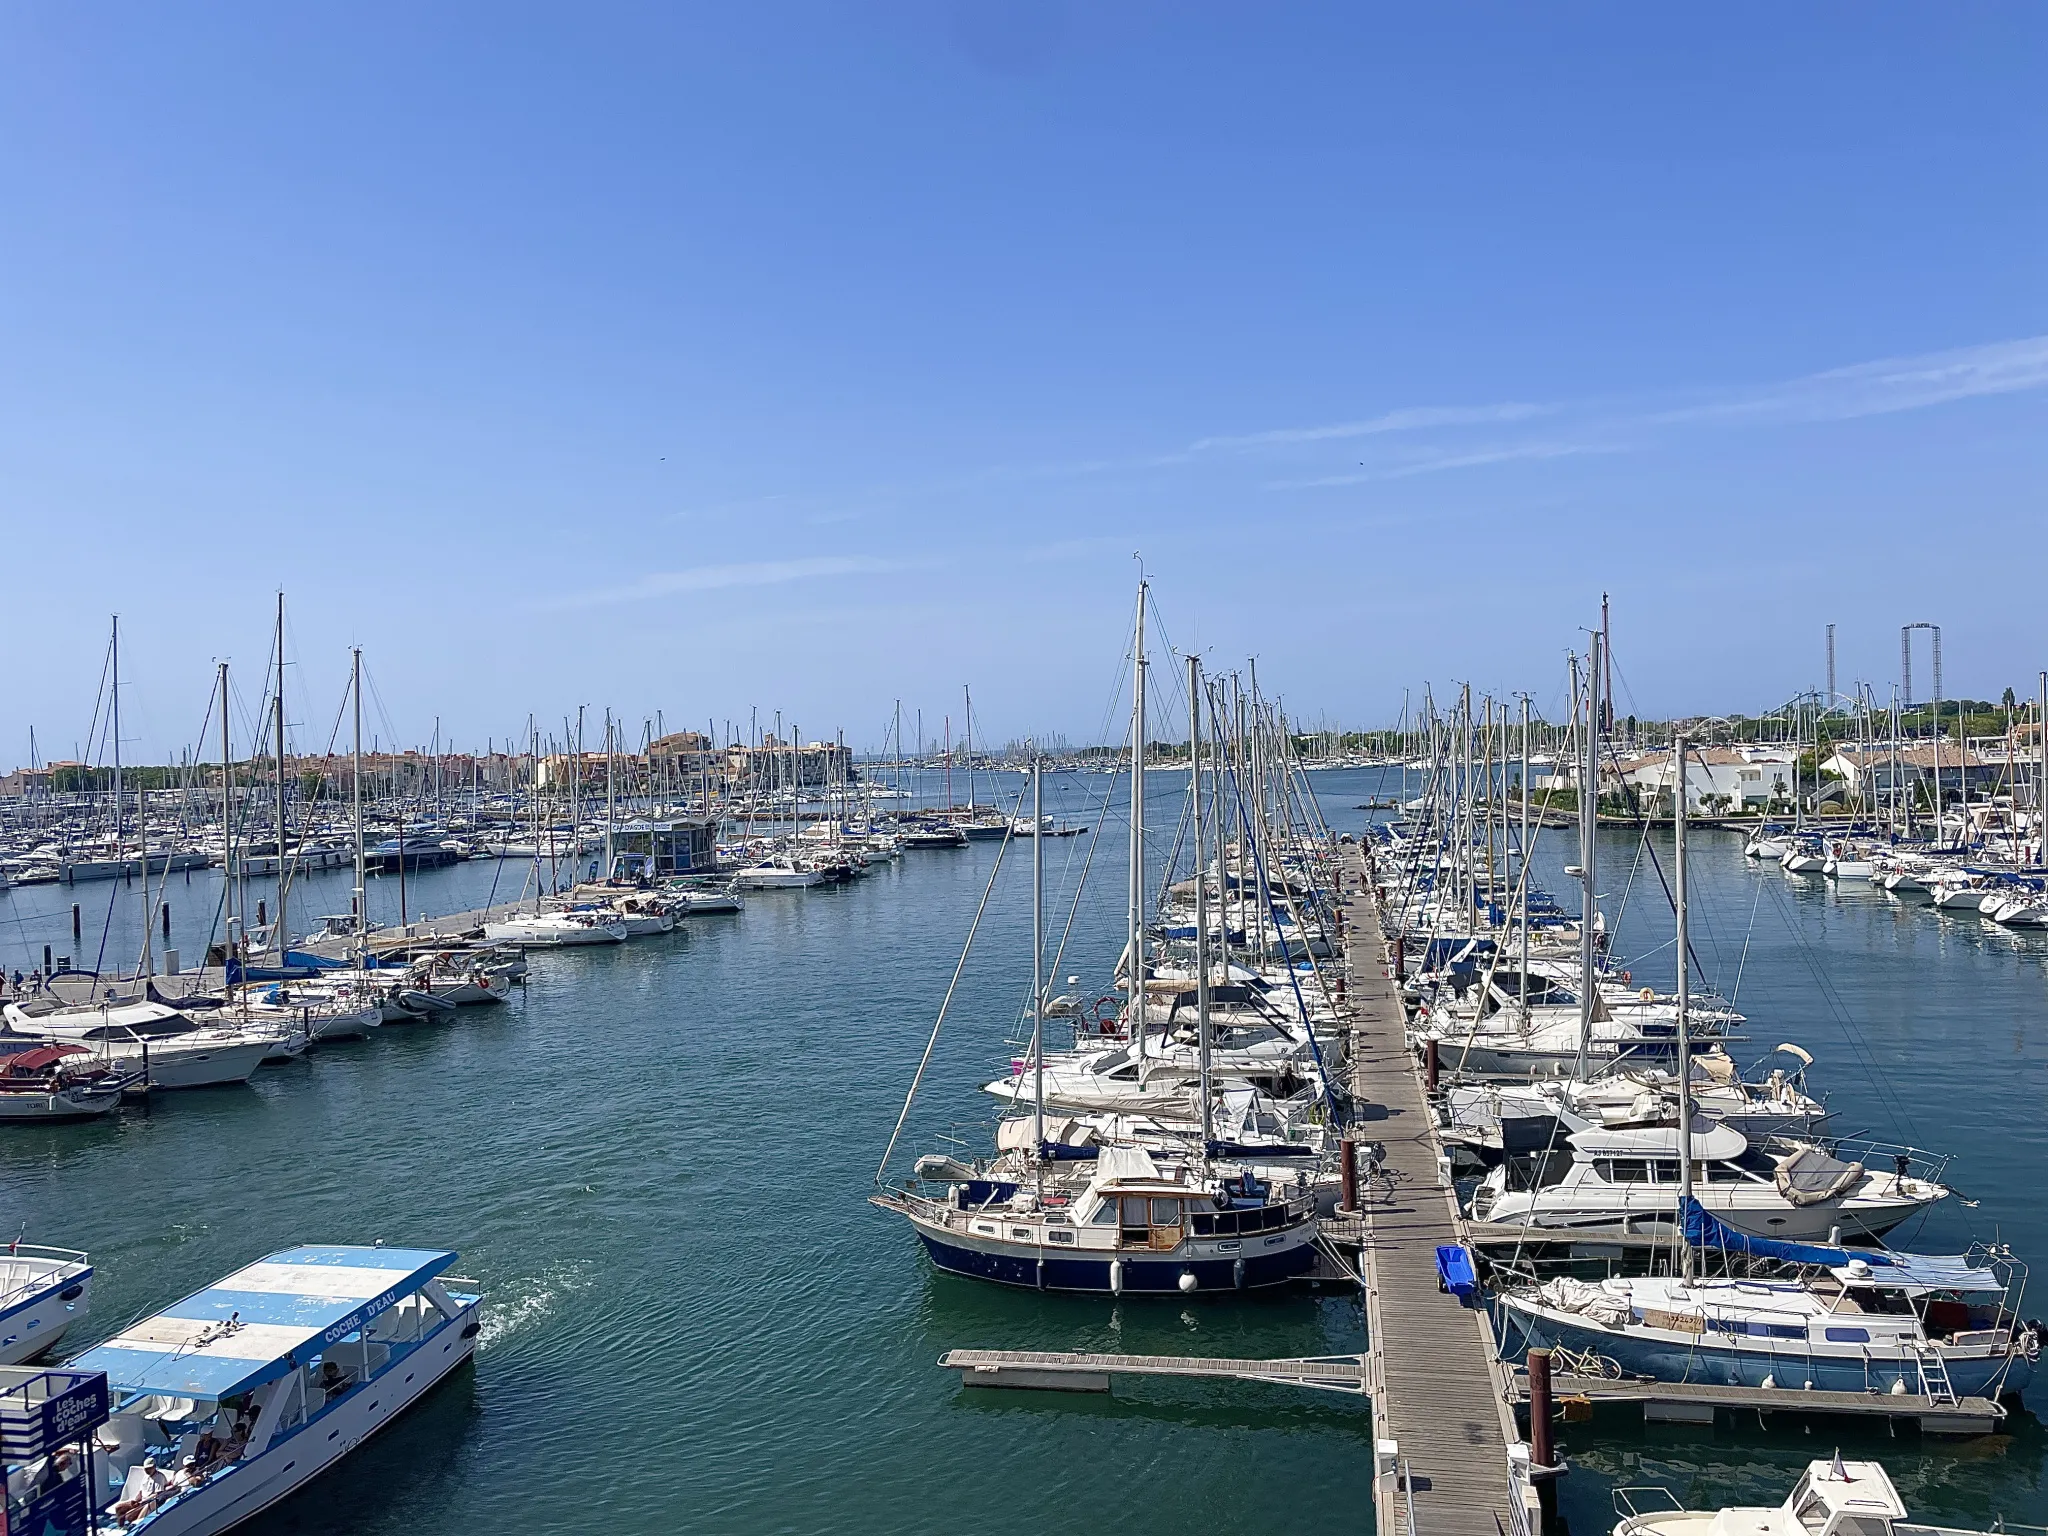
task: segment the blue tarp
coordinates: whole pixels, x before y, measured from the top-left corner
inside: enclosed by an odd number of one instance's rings
[[[1872,1283],[1882,1286],[1971,1291],[2004,1291],[2004,1282],[1995,1271],[1971,1263],[1966,1256],[1909,1254],[1885,1249],[1859,1249],[1755,1237],[1732,1230],[1693,1200],[1683,1201],[1685,1240],[1692,1246],[1799,1264],[1839,1269],[1860,1260],[1874,1271]]]

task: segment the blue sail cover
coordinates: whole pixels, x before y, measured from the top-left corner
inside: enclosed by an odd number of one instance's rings
[[[1688,1245],[1792,1263],[1841,1268],[1859,1260],[1872,1268],[1874,1283],[1886,1287],[1988,1292],[2005,1290],[2005,1281],[1996,1271],[1971,1263],[1967,1256],[1910,1254],[1883,1249],[1858,1249],[1754,1237],[1733,1230],[1691,1199],[1682,1200],[1684,1236]]]
[[[1794,1263],[1838,1267],[1860,1257],[1874,1266],[1889,1265],[1894,1256],[1881,1250],[1854,1251],[1834,1246],[1799,1243],[1749,1236],[1727,1226],[1691,1198],[1681,1200],[1685,1241],[1694,1248],[1707,1248]]]

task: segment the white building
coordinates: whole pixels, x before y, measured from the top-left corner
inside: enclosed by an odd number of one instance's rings
[[[1687,797],[1689,814],[1728,815],[1763,809],[1775,803],[1791,802],[1796,754],[1792,748],[1776,746],[1702,746],[1689,749],[1687,763]],[[1664,750],[1603,767],[1603,793],[1620,793],[1625,783],[1648,814],[1669,816],[1672,812],[1672,790],[1677,778],[1672,753]]]

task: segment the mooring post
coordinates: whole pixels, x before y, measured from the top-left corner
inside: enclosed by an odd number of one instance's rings
[[[1348,1213],[1359,1211],[1356,1142],[1348,1135],[1340,1140],[1340,1202],[1343,1210]]]
[[[1440,1040],[1431,1037],[1425,1044],[1425,1083],[1427,1094],[1434,1095],[1438,1092],[1440,1071]]]
[[[1554,1467],[1552,1429],[1551,1348],[1529,1348],[1527,1359],[1531,1456],[1534,1471]]]

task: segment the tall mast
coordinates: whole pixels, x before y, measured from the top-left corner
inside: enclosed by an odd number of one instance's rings
[[[121,762],[119,647],[118,614],[112,620],[111,659],[111,704],[110,727],[112,741],[114,817],[114,858],[118,869],[125,858],[125,801]],[[147,914],[145,910],[145,930],[147,926]]]
[[[606,709],[605,734],[606,772],[606,824],[604,876],[608,881],[615,872],[615,819],[616,797],[612,710]]]
[[[286,827],[284,665],[284,594],[280,591],[277,604],[276,632],[277,666],[274,712],[276,779],[277,884],[275,926],[279,967],[286,966],[288,935],[286,923],[288,882],[285,849]]]
[[[580,881],[581,859],[582,852],[580,815],[581,801],[580,791],[584,765],[583,728],[585,706],[579,704],[575,726],[574,745],[574,767],[571,780],[571,828],[570,837],[571,859],[571,890]]]
[[[530,769],[529,802],[534,851],[533,858],[534,915],[538,916],[542,908],[541,877],[540,873],[541,801],[539,770],[540,758],[540,744],[536,721],[530,716],[529,722],[530,750]]]
[[[1187,657],[1188,670],[1190,750],[1189,761],[1195,880],[1195,937],[1197,980],[1197,1014],[1199,1053],[1199,1090],[1204,1157],[1213,1135],[1210,1095],[1210,1014],[1211,1002],[1202,783],[1200,712],[1201,669],[1198,657]]]
[[[367,912],[362,785],[361,737],[362,733],[361,647],[352,648],[351,690],[353,713],[353,731],[351,764],[355,889],[355,921],[359,966],[367,967]],[[400,854],[401,870],[403,862],[403,848],[401,843]]]
[[[971,691],[968,685],[963,684],[963,701],[964,705],[962,750],[965,757],[969,798],[967,805],[969,820],[973,819],[975,807],[974,764],[971,741],[972,735]]]
[[[1581,851],[1582,917],[1580,983],[1580,1035],[1576,1067],[1578,1080],[1585,1081],[1597,998],[1597,964],[1595,934],[1597,915],[1596,867],[1597,853],[1597,811],[1601,698],[1602,644],[1597,634],[1593,638],[1586,683],[1586,728],[1579,800]]]
[[[1687,739],[1682,733],[1674,738],[1675,786],[1674,824],[1676,845],[1674,878],[1677,961],[1676,1007],[1677,1063],[1679,1096],[1678,1137],[1680,1187],[1680,1218],[1678,1232],[1682,1278],[1691,1281],[1694,1263],[1692,1250],[1684,1235],[1684,1213],[1693,1196],[1694,1174],[1691,1140],[1692,1098],[1690,1083],[1689,1004],[1688,876]]]
[[[1519,783],[1520,817],[1519,829],[1521,902],[1520,920],[1519,997],[1526,1017],[1528,1003],[1530,922],[1527,865],[1530,859],[1530,698],[1524,693],[1521,697],[1521,754]]]
[[[1144,652],[1147,584],[1141,579],[1138,595],[1133,692],[1133,744],[1130,825],[1130,893],[1126,958],[1131,1014],[1128,1030],[1137,1043],[1137,1058],[1142,1065],[1145,1028],[1145,977],[1143,915],[1147,892],[1144,850],[1146,704],[1147,663]]]
[[[1037,1184],[1042,1189],[1044,1156],[1044,1091],[1043,1024],[1044,983],[1043,970],[1044,935],[1043,928],[1043,862],[1044,836],[1033,838],[1032,895],[1033,990],[1032,995],[1032,1053],[1034,1077],[1034,1099],[1033,1142]],[[1034,748],[1032,760],[1033,813],[1035,823],[1042,818],[1042,761]]]
[[[223,925],[229,947],[228,954],[232,957],[234,945],[235,891],[234,841],[232,811],[232,772],[229,719],[229,663],[221,662],[218,669],[221,694],[221,760],[223,772],[222,794],[223,866]]]

